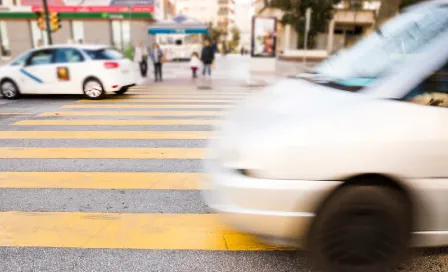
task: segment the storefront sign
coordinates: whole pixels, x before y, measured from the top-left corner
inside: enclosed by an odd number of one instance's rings
[[[274,17],[253,17],[252,24],[252,35],[251,39],[252,49],[252,57],[272,58],[276,58],[276,47],[277,25],[277,19]]]
[[[115,13],[126,12],[154,12],[154,6],[134,6],[130,8],[126,6],[49,6],[49,11],[52,12],[103,12],[112,13],[117,12]],[[32,6],[32,11],[35,12],[39,11],[43,11],[43,6]]]
[[[100,13],[104,12],[109,13],[132,12],[143,12],[150,13],[154,12],[154,0],[47,0],[48,4],[49,10],[55,12],[91,12]],[[42,0],[22,0],[22,5],[27,6],[31,6],[32,11],[34,12],[43,10]]]

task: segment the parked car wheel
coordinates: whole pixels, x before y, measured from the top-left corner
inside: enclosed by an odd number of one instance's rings
[[[317,215],[310,231],[308,248],[317,267],[324,272],[349,272],[360,271],[367,272],[388,271],[396,266],[402,261],[409,246],[411,227],[411,211],[406,197],[398,190],[382,186],[347,186],[340,189],[327,201]]]
[[[85,80],[85,82],[83,88],[84,93],[87,98],[94,100],[98,100],[104,98],[105,94],[104,88],[99,80],[92,78]]]
[[[7,99],[17,99],[20,95],[20,91],[16,84],[11,80],[7,79],[0,84],[0,90],[3,97]]]

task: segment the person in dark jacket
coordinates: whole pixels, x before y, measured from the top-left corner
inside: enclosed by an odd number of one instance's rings
[[[213,41],[212,46],[213,52],[215,56],[217,52],[217,42],[215,41]]]
[[[162,51],[157,43],[154,43],[152,50],[150,55],[154,65],[154,71],[155,81],[163,81],[162,65],[164,62],[164,56],[163,51]]]
[[[211,66],[214,60],[214,52],[212,46],[211,46],[209,41],[205,41],[204,43],[204,47],[202,49],[201,56],[201,60],[203,64],[203,76],[205,76],[207,72],[210,77],[211,75]]]

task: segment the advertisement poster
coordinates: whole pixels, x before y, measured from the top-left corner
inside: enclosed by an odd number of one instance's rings
[[[277,23],[277,19],[274,17],[253,17],[252,26],[252,57],[276,58],[276,43]]]
[[[48,5],[50,11],[59,12],[154,12],[154,0],[47,0]],[[31,6],[33,12],[43,10],[42,0],[22,0],[22,6]]]

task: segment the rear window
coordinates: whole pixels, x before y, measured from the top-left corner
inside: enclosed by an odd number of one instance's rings
[[[95,60],[113,60],[122,59],[123,57],[123,55],[119,52],[113,49],[99,49],[95,50],[87,49],[82,50],[92,59]]]

